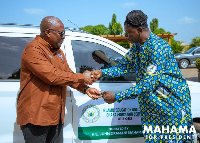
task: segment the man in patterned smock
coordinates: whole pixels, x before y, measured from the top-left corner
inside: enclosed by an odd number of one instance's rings
[[[134,10],[127,14],[124,24],[125,34],[127,39],[132,45],[131,49],[128,52],[118,64],[110,68],[98,70],[93,72],[96,78],[103,77],[115,77],[123,75],[134,69],[136,72],[136,85],[124,91],[115,93],[105,91],[104,100],[108,103],[112,103],[116,101],[121,102],[122,100],[138,98],[144,135],[146,142],[192,142],[193,132],[195,130],[192,125],[193,123],[191,113],[191,100],[189,88],[187,83],[179,69],[171,47],[166,41],[150,32],[147,23],[147,17],[141,10]],[[184,133],[178,132],[182,130]]]

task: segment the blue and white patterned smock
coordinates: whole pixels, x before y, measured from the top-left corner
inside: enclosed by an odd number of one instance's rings
[[[190,92],[186,81],[181,73],[174,55],[172,50],[170,46],[166,41],[150,32],[150,35],[146,42],[142,45],[137,43],[133,44],[131,48],[127,54],[123,58],[118,65],[106,69],[102,69],[103,77],[115,77],[127,74],[131,70],[136,70],[136,85],[124,91],[119,92],[115,94],[118,102],[121,102],[122,100],[138,98],[142,124],[144,129],[144,126],[152,126],[154,130],[155,126],[163,127],[161,126],[167,127],[168,124],[170,128],[175,125],[178,130],[180,125],[184,127],[187,125],[189,129],[193,123],[191,115],[191,101]],[[154,134],[149,134],[145,133],[145,142],[169,142],[173,140],[173,142],[182,142],[184,138],[180,139],[176,138],[176,139],[162,139],[161,134],[157,134],[156,138],[149,139],[147,135],[156,135]],[[166,133],[162,135],[170,135]]]

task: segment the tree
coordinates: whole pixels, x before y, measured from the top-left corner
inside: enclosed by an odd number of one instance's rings
[[[108,28],[101,24],[99,25],[94,26],[91,32],[92,34],[97,35],[108,35]]]
[[[80,28],[80,29],[92,34],[97,35],[108,35],[108,28],[101,24],[99,25],[94,26],[90,25]]]
[[[151,32],[153,32],[154,33],[157,28],[158,30],[158,20],[159,19],[155,18],[151,21],[153,22],[150,22],[150,26]]]
[[[153,22],[150,22],[150,28],[152,33],[157,34],[162,34],[169,33],[169,34],[172,32],[167,32],[162,28],[158,28],[158,20],[159,19],[155,18],[151,21]],[[183,49],[183,46],[181,46],[182,42],[178,41],[175,40],[173,35],[172,37],[171,35],[171,46],[174,53],[181,53]],[[166,40],[167,42],[167,39],[163,39]]]
[[[191,44],[190,43],[190,48],[198,46],[200,46],[200,37],[195,37],[197,38],[193,38]]]
[[[84,27],[81,27],[80,29],[89,33],[91,33],[93,28],[93,26],[92,25],[88,25]]]
[[[116,18],[116,14],[113,14],[112,19],[111,23],[110,21],[109,24],[109,28],[108,26],[109,32],[109,34],[112,35],[121,35],[123,33],[123,29],[120,23],[117,22]]]
[[[128,46],[130,46],[129,42],[117,42],[117,44],[118,44],[126,49],[127,49],[131,48]]]
[[[162,28],[157,28],[159,29],[154,29],[156,30],[152,33],[157,34],[161,34],[168,33]]]
[[[183,50],[183,46],[180,45],[184,42],[179,41],[176,41],[174,38],[174,36],[172,36],[171,39],[171,46],[174,53],[181,53]]]

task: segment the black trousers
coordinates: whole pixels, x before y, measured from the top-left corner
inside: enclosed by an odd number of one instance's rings
[[[28,123],[28,124],[21,126],[21,130],[22,130],[25,142],[26,143],[63,143],[63,124],[61,123],[57,124],[59,125],[45,126],[41,126],[35,125]]]

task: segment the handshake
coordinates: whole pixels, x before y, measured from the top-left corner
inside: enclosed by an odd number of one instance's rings
[[[111,92],[107,91],[101,92],[94,88],[87,88],[86,90],[86,94],[91,98],[94,100],[98,99],[102,97],[103,97],[104,101],[108,103],[109,104],[114,103],[116,101],[115,94]],[[93,83],[94,82],[102,76],[102,71],[100,70],[91,71],[91,72],[86,70],[83,74],[84,76],[84,81],[86,85],[92,85]]]
[[[90,85],[94,84],[92,83],[94,82],[102,76],[102,71],[100,70],[91,71],[91,72],[87,70],[83,73],[84,77],[84,80],[85,84]]]

